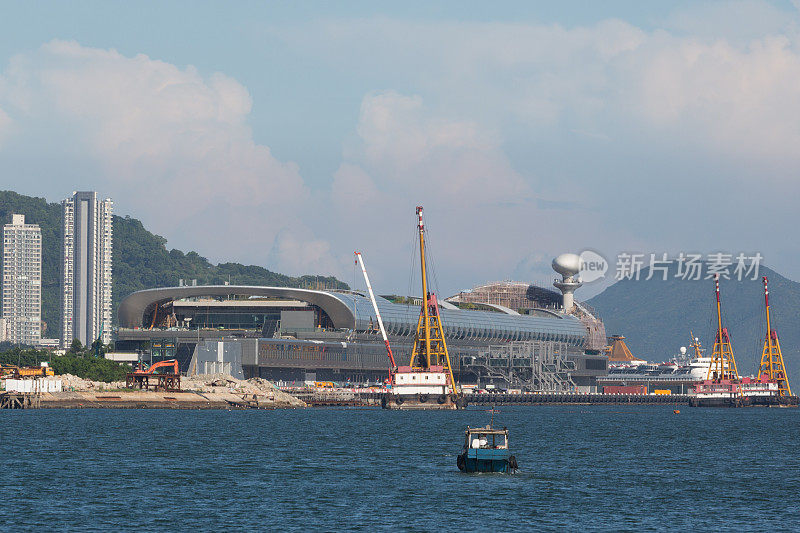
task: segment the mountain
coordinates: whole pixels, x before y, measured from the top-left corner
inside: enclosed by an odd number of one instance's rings
[[[227,281],[232,284],[298,287],[319,287],[348,289],[348,285],[333,277],[309,275],[293,277],[273,272],[259,266],[234,263],[213,264],[195,252],[185,253],[177,249],[167,250],[165,239],[146,230],[140,221],[130,217],[113,216],[113,284],[112,291],[113,319],[116,324],[116,311],[121,300],[131,293],[143,289],[177,285],[179,279],[196,280],[198,284],[222,284]],[[61,312],[62,208],[59,203],[48,203],[45,199],[26,196],[10,191],[0,191],[0,224],[10,223],[12,213],[25,214],[27,223],[39,224],[42,231],[42,321],[46,324],[45,337],[59,338],[61,334]]]
[[[647,281],[648,269],[643,269],[639,280],[621,280],[587,302],[599,313],[605,324],[608,335],[623,334],[634,356],[654,362],[666,361],[690,342],[689,331],[693,331],[710,355],[717,327],[716,306],[713,280],[684,280],[675,277],[675,269],[671,268],[665,281],[660,272]],[[756,280],[721,279],[720,284],[723,326],[728,328],[739,372],[746,375],[754,374],[760,362],[766,330],[762,276],[768,276],[772,328],[777,330],[790,382],[800,393],[800,330],[797,326],[796,310],[800,307],[800,284],[784,277],[769,268],[761,266]]]

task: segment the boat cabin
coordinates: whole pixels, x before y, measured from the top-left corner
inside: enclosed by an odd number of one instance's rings
[[[470,449],[508,449],[508,429],[495,429],[487,427],[483,428],[468,428],[465,433],[465,448]]]

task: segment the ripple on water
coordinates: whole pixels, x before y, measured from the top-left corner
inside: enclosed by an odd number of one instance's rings
[[[721,529],[786,529],[800,510],[792,495],[800,490],[800,445],[796,440],[800,423],[797,409],[687,409],[674,417],[671,407],[595,407],[502,407],[496,422],[511,429],[511,445],[521,467],[516,475],[463,475],[454,466],[466,425],[484,425],[488,418],[483,409],[454,412],[385,412],[378,410],[315,409],[292,411],[37,410],[0,412],[3,466],[0,474],[3,490],[0,524],[14,524],[17,530],[201,529],[364,530],[481,530],[490,525],[506,530],[545,529],[650,530],[686,528]]]

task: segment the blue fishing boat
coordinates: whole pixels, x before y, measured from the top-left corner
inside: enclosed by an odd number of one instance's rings
[[[509,429],[494,429],[491,424],[481,428],[466,428],[464,446],[457,458],[457,465],[460,471],[468,473],[485,472],[513,473],[518,467],[515,456],[511,454],[509,446]]]

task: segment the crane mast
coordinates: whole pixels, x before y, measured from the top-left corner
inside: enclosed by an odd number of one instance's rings
[[[787,376],[786,375],[785,368],[777,332],[771,328],[771,323],[768,284],[767,276],[762,277],[764,287],[765,305],[767,331],[759,371],[759,376],[766,375],[770,381],[776,381],[778,385],[778,392],[779,396],[783,397],[792,395]]]
[[[370,298],[374,310],[376,314],[377,320],[381,334],[387,350],[387,354],[390,361],[391,369],[391,374],[393,375],[397,368],[386,332],[384,326],[380,312],[378,308],[377,304],[365,266],[361,252],[354,252],[363,274]]]
[[[423,302],[418,324],[410,365],[414,369],[428,370],[433,366],[440,366],[447,376],[449,388],[454,395],[458,394],[456,387],[442,325],[436,295],[429,290],[427,276],[425,248],[425,230],[423,216],[423,208],[419,205],[416,209],[418,221]]]
[[[715,284],[716,308],[718,321],[717,326],[716,339],[713,350],[711,363],[709,367],[707,379],[720,380],[738,380],[739,376],[729,336],[728,329],[722,327],[719,279],[719,274],[715,274]]]

